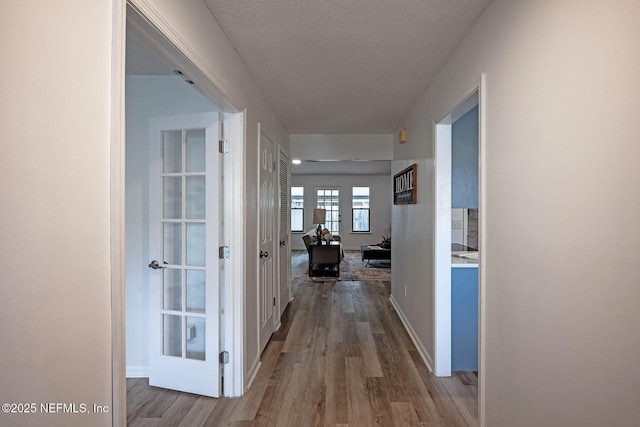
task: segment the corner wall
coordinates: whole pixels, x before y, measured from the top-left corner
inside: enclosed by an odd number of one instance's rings
[[[113,1],[93,1],[67,0],[63,2],[4,0],[0,4],[1,75],[0,80],[0,188],[2,198],[0,214],[0,342],[2,347],[0,366],[0,403],[36,403],[36,413],[0,413],[0,426],[112,426],[112,387],[110,223],[110,162],[112,90],[111,83]],[[90,413],[44,413],[39,405],[52,402],[67,403],[69,410],[81,410],[84,403]],[[93,413],[93,403],[109,407],[110,413]]]
[[[486,92],[481,94],[481,121],[485,123],[481,187],[481,277],[484,293],[485,352],[480,371],[481,415],[485,426],[639,426],[638,400],[640,376],[636,368],[640,345],[636,324],[640,324],[638,277],[640,273],[640,248],[623,248],[620,236],[640,236],[640,226],[634,217],[640,207],[638,166],[640,131],[637,120],[640,91],[640,56],[635,55],[640,34],[640,3],[633,1],[596,2],[518,1],[494,0],[444,66],[402,126],[408,128],[411,144],[394,145],[394,159],[427,158],[418,179],[429,197],[434,192],[433,163],[433,125],[452,109],[485,72]],[[415,215],[413,205],[393,208],[394,238],[408,238],[402,254],[394,250],[392,296],[426,348],[433,354],[433,308],[430,298],[433,288],[433,207],[424,207],[424,216]],[[408,261],[418,248],[426,262],[420,266]],[[400,298],[405,284],[410,295],[422,300]],[[407,270],[403,278],[394,273]]]

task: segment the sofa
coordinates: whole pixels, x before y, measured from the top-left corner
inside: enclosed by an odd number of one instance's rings
[[[302,236],[309,258],[309,269],[308,273],[310,277],[315,276],[339,276],[339,266],[343,255],[342,247],[339,236],[332,236],[331,241],[324,241],[319,246],[316,239],[315,229]]]
[[[362,245],[360,249],[361,253],[362,261],[367,261],[366,265],[368,265],[370,260],[391,260],[391,249],[389,246],[388,248],[380,246],[378,243],[374,245]]]

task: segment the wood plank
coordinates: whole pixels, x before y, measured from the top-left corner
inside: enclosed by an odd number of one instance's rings
[[[178,425],[178,427],[202,427],[214,409],[219,399],[214,399],[203,397],[199,397],[189,411]]]
[[[363,361],[364,367],[363,375],[366,377],[383,377],[382,370],[378,356],[372,333],[368,322],[356,322],[356,332],[360,344],[361,356]]]
[[[346,381],[345,346],[335,342],[329,342],[329,354],[327,360],[325,380],[326,384],[325,407],[325,425],[331,425],[348,423],[347,390]]]
[[[258,375],[254,380],[252,386],[243,397],[242,401],[239,403],[235,413],[233,419],[237,421],[242,420],[254,420],[268,386],[270,378],[265,375]],[[279,355],[284,344],[284,341],[273,341],[268,345],[263,354],[261,368],[268,372],[274,372],[278,361]]]
[[[217,426],[228,423],[228,421],[232,419],[233,414],[239,402],[240,398],[228,398],[224,399],[219,399],[214,408],[209,415],[203,424],[203,427],[210,427]]]
[[[362,359],[358,357],[347,357],[345,360],[345,365],[347,392],[348,410],[348,424],[351,426],[372,426],[372,416],[364,386],[364,378],[362,374],[363,366]]]
[[[201,399],[199,396],[192,394],[184,393],[180,393],[168,409],[163,414],[161,418],[162,420],[161,426],[176,426],[180,424],[183,419],[184,419],[194,406],[197,401]],[[209,403],[216,400],[209,397]]]
[[[408,352],[413,360],[418,374],[427,387],[430,395],[442,419],[446,426],[467,426],[468,424],[464,419],[457,406],[454,402],[444,384],[445,378],[437,378],[426,368],[416,349]]]
[[[365,390],[371,410],[373,424],[376,425],[388,426],[392,424],[393,416],[391,403],[386,391],[386,386],[383,378],[377,377],[372,377],[368,378],[365,378]]]
[[[442,382],[452,400],[467,424],[472,425],[476,425],[478,422],[478,415],[477,406],[473,405],[474,398],[468,394],[465,386],[454,376],[450,378],[442,378]]]
[[[410,403],[406,402],[390,402],[393,425],[400,427],[411,426],[417,426],[421,424],[413,407]]]
[[[146,427],[167,426],[197,427],[225,425],[237,427],[254,426],[287,426],[422,425],[430,427],[477,426],[477,376],[472,373],[457,373],[451,378],[436,378],[429,372],[389,301],[388,284],[375,281],[311,281],[306,276],[292,279],[293,300],[282,317],[282,327],[272,338],[262,356],[262,364],[250,390],[243,397],[213,399],[149,387],[147,379],[127,379],[127,418],[129,425]],[[306,263],[306,255],[299,260]]]
[[[277,400],[278,410],[273,414],[278,416],[275,419],[275,426],[295,425],[293,421],[295,417],[296,404],[300,404],[300,379],[303,373],[302,370],[302,364],[298,363],[294,363],[292,368],[292,372],[288,387],[281,388],[279,393],[282,397]]]

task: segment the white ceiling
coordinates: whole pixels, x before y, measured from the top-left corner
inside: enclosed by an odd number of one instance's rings
[[[300,165],[291,164],[291,173],[294,175],[383,175],[391,175],[391,161],[382,160],[366,161],[315,161],[303,160]]]
[[[437,71],[458,45],[490,0],[259,0],[204,0],[253,75],[262,91],[290,132],[295,134],[324,133],[394,133],[402,120],[424,92]]]

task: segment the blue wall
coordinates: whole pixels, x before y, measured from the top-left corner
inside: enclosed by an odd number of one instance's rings
[[[467,268],[452,268],[451,287],[451,317],[452,339],[452,371],[478,371],[478,268]]]
[[[452,124],[452,208],[478,208],[478,107],[476,106],[455,122]]]

